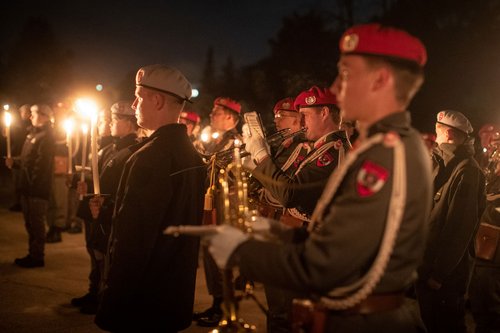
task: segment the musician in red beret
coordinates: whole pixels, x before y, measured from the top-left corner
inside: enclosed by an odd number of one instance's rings
[[[341,115],[348,120],[357,122],[360,135],[343,163],[332,173],[316,206],[307,229],[289,229],[269,219],[258,219],[252,227],[267,236],[277,237],[281,242],[274,242],[251,236],[232,226],[220,226],[218,232],[206,237],[210,251],[220,268],[238,266],[241,273],[251,279],[302,294],[302,299],[295,299],[291,332],[335,332],[339,333],[364,332],[405,333],[423,331],[422,322],[412,315],[404,298],[405,291],[412,286],[425,246],[428,216],[432,200],[432,184],[430,159],[419,132],[412,128],[408,106],[424,80],[423,69],[427,59],[426,49],[420,40],[405,31],[376,24],[352,26],[340,38],[340,58],[338,62],[338,75],[330,89],[336,96]],[[319,115],[325,109],[317,103],[321,90],[313,90],[299,100],[301,108],[315,107]],[[312,138],[318,128],[313,126],[307,130],[307,136]],[[303,111],[308,128],[308,114]],[[316,117],[311,109],[309,117]]]
[[[196,112],[189,110],[185,110],[180,113],[179,119],[179,123],[186,125],[188,135],[192,141],[196,140],[196,136],[199,130],[199,126],[201,118],[200,117]]]

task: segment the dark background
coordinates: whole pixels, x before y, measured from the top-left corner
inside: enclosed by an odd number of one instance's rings
[[[351,24],[378,21],[404,28],[421,38],[428,49],[429,61],[426,70],[426,82],[411,106],[415,126],[423,131],[433,131],[435,113],[443,109],[457,109],[468,116],[476,129],[486,122],[500,122],[500,0],[335,0],[324,1],[302,0],[252,0],[162,1],[158,0],[124,1],[18,1],[1,1],[0,11],[0,102],[17,104],[45,102],[49,103],[64,102],[69,104],[77,97],[90,94],[98,99],[104,108],[119,99],[133,99],[135,71],[141,66],[154,63],[165,63],[179,68],[201,92],[193,106],[206,120],[213,98],[222,94],[242,101],[245,111],[258,110],[268,123],[271,119],[271,108],[277,100],[289,95],[293,96],[315,84],[328,87],[335,78],[339,36]],[[105,90],[96,93],[95,86],[102,83]]]

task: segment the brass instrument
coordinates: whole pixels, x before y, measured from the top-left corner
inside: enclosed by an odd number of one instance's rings
[[[500,132],[496,131],[491,137],[487,146],[483,150],[484,162],[483,167],[483,171],[485,175],[486,182],[486,186],[493,183],[498,176],[500,176]]]
[[[278,149],[281,144],[288,139],[296,137],[306,132],[307,128],[304,127],[299,130],[295,132],[289,133],[291,129],[284,129],[277,132],[265,138],[267,143],[272,151]],[[209,158],[215,158],[217,166],[221,168],[225,168],[233,159],[234,153],[234,148],[230,148],[213,154]],[[246,151],[244,150],[245,144],[239,146],[240,152],[240,156],[241,158],[251,155]]]
[[[248,184],[246,175],[241,162],[240,147],[234,148],[234,160],[225,167],[219,171],[218,182],[220,186],[220,191],[217,198],[217,211],[219,219],[222,223],[229,224],[241,230],[246,233],[252,233],[252,222],[256,214],[248,209]],[[233,269],[227,268],[222,270],[223,282],[223,296],[224,300],[222,306],[223,316],[217,328],[210,331],[214,333],[219,332],[229,333],[252,332],[256,332],[256,327],[247,323],[238,316],[238,302],[244,298],[251,298],[255,300],[260,308],[264,308],[257,300],[253,294],[251,285],[247,283],[243,296],[236,296],[233,280]],[[181,234],[196,236],[201,236],[216,233],[217,229],[215,225],[207,225],[205,226],[173,226],[166,229],[163,233],[175,236]]]
[[[493,151],[488,158],[488,162],[487,165],[484,170],[486,182],[486,186],[487,186],[495,180],[495,178],[499,176],[500,168],[500,148],[498,145]]]

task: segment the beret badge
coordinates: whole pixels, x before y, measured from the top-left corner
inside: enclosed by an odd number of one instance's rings
[[[357,34],[353,33],[345,36],[342,42],[342,48],[344,52],[350,52],[355,50],[358,44],[359,40],[359,38]]]
[[[282,104],[283,109],[290,109],[291,106],[290,103],[286,102]]]
[[[316,101],[316,97],[314,96],[309,96],[305,98],[305,103],[308,105],[313,105]]]

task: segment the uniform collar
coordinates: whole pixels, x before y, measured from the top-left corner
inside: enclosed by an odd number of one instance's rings
[[[453,158],[464,159],[470,157],[474,155],[474,149],[472,145],[466,143],[461,145],[457,145],[449,143],[443,143],[438,146],[437,151],[442,158],[446,166]]]
[[[187,133],[186,128],[184,124],[172,123],[173,124],[168,124],[160,127],[152,133],[149,137],[149,139],[152,139],[161,135],[176,136],[184,134],[187,137]]]
[[[343,131],[331,131],[320,138],[314,142],[313,147],[315,149],[317,149],[324,145],[325,143],[338,140],[345,140],[345,132]]]
[[[378,133],[386,133],[392,131],[397,133],[402,136],[406,136],[410,130],[411,126],[411,114],[408,111],[400,112],[393,113],[381,119],[369,127],[367,132],[368,138]]]
[[[121,138],[118,138],[115,142],[115,148],[119,150],[135,143],[136,141],[137,136],[135,133],[131,133]]]

